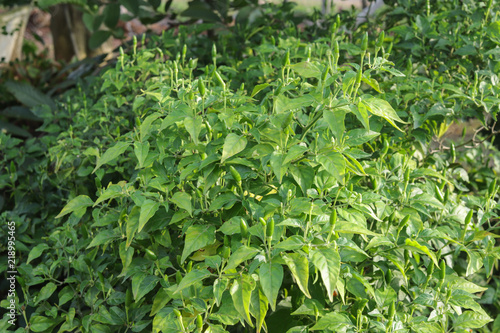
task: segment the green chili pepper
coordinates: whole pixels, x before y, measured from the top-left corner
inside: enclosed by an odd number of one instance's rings
[[[182,279],[182,275],[179,269],[176,273],[176,283],[178,284],[180,283]]]
[[[493,182],[491,182],[488,188],[488,193],[490,196],[493,195],[496,189],[497,185],[497,179],[495,178]]]
[[[361,44],[361,48],[362,52],[366,52],[368,45],[368,34],[366,31],[365,34],[363,36]]]
[[[454,143],[451,143],[450,147],[450,151],[451,155],[452,163],[455,163],[456,159],[456,151]]]
[[[179,318],[183,317],[182,316],[181,312],[177,309],[173,309],[174,314]]]
[[[400,228],[402,228],[407,225],[410,219],[410,215],[406,215],[403,219],[400,225]]]
[[[462,230],[461,241],[463,242],[465,238],[466,233],[469,225],[471,222],[474,211],[471,208],[468,213],[464,221],[464,229]]]
[[[389,147],[389,141],[384,137],[382,141],[382,148],[380,154],[381,157],[385,156],[387,154]]]
[[[224,246],[222,250],[222,255],[224,259],[228,259],[230,256],[231,250],[229,246]]]
[[[392,301],[389,306],[389,310],[388,313],[389,319],[393,319],[395,315],[395,301]]]
[[[379,49],[380,48],[384,45],[383,44],[385,37],[385,33],[383,30],[379,35],[377,40],[376,45]]]
[[[284,66],[290,65],[290,51],[288,48],[287,51],[285,55],[284,62]]]
[[[442,284],[445,278],[446,274],[446,264],[444,259],[442,259],[440,263],[440,284]]]
[[[259,220],[259,221],[263,228],[265,228],[267,225],[267,223],[264,218],[260,217]]]
[[[355,82],[356,86],[360,85],[362,77],[362,69],[360,68],[357,73],[356,77],[356,81]]]
[[[241,176],[237,170],[232,166],[229,167],[229,168],[232,176],[239,186],[241,187],[241,182],[242,184],[241,177]]]
[[[202,79],[200,77],[198,80],[198,87],[199,93],[203,96],[205,96],[206,90],[205,86]]]
[[[248,236],[248,226],[246,222],[242,217],[240,220],[240,232],[243,239],[246,239]]]
[[[391,269],[388,269],[386,274],[385,275],[385,280],[387,284],[390,284],[392,282],[393,274]]]
[[[215,75],[217,80],[223,88],[224,89],[225,89],[225,85],[226,87],[225,83],[222,78],[218,72],[219,71],[215,71]]]
[[[269,222],[268,224],[267,222],[266,233],[267,237],[270,239],[272,239],[272,235],[273,237],[275,223],[273,218],[271,218]]]
[[[322,82],[325,82],[327,77],[328,73],[330,70],[329,66],[326,66],[325,69],[322,74],[321,79]]]
[[[126,291],[126,295],[125,304],[127,308],[131,306],[130,305],[134,302],[133,294],[129,287]]]
[[[144,251],[145,251],[146,256],[149,260],[156,261],[158,258],[156,254],[152,251],[151,250],[146,248]]]
[[[201,331],[203,327],[203,319],[201,315],[202,314],[198,314],[197,316],[196,323],[198,330],[200,330]]]
[[[217,51],[215,43],[214,42],[211,53],[212,57],[212,58],[214,65],[216,65],[216,61]]]
[[[189,261],[188,266],[187,264],[186,271],[187,273],[191,272],[193,264],[193,261]]]
[[[279,79],[278,84],[275,91],[274,92],[274,96],[278,96],[280,94],[283,84],[284,83],[280,80]]]
[[[444,198],[437,184],[435,184],[434,189],[435,194],[439,201],[443,203],[444,202]]]
[[[405,171],[404,178],[405,183],[408,183],[410,179],[410,175],[411,171],[408,167]]]
[[[387,50],[387,54],[390,54],[392,50],[393,46],[393,42],[392,41],[389,45],[389,46]]]

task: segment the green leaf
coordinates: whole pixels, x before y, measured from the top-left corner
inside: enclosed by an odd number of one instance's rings
[[[44,251],[50,247],[45,243],[42,243],[37,245],[29,252],[28,258],[26,262],[28,264],[33,260],[41,256]]]
[[[416,240],[406,239],[405,244],[411,248],[409,249],[413,249],[420,253],[422,253],[428,255],[432,260],[436,266],[436,267],[440,267],[436,257],[434,253],[430,251],[428,247],[423,245],[419,244]]]
[[[191,253],[200,249],[215,242],[215,227],[210,225],[195,225],[189,227],[186,232],[186,236],[185,245],[182,254],[181,258],[181,262],[184,262],[185,260]]]
[[[212,274],[206,269],[194,269],[188,273],[183,277],[174,293],[175,294],[179,293],[181,291],[197,282],[201,281],[206,278],[210,276]]]
[[[416,332],[417,333],[443,333],[442,329],[439,324],[435,323],[431,323],[423,322],[412,326],[412,327]]]
[[[209,210],[209,211],[213,211],[218,210],[227,205],[232,206],[235,202],[239,200],[237,196],[232,192],[228,192],[226,193],[220,194],[214,199],[210,205]]]
[[[251,259],[261,251],[257,249],[245,245],[241,245],[234,253],[232,253],[224,270],[225,271],[229,270],[234,269],[240,265],[243,262],[247,260]]]
[[[274,248],[283,250],[287,251],[296,250],[302,248],[304,245],[304,239],[302,236],[296,235],[292,235],[281,242],[275,245]]]
[[[147,222],[152,218],[159,208],[160,204],[159,202],[153,201],[149,199],[146,199],[142,204],[140,210],[140,212],[138,228],[137,232],[141,232],[141,231]]]
[[[97,206],[100,203],[106,200],[122,196],[124,194],[122,186],[121,186],[117,184],[112,184],[105,190],[104,191],[95,202],[93,205],[93,207]]]
[[[145,143],[141,142],[135,142],[134,145],[134,152],[136,156],[139,163],[139,165],[135,167],[137,168],[135,169],[143,168],[146,160],[148,156],[150,146],[149,142],[146,141]]]
[[[190,135],[194,143],[197,145],[199,142],[198,138],[201,131],[202,123],[203,121],[201,117],[197,117],[193,118],[189,117],[184,119],[184,125],[186,129]]]
[[[403,131],[393,122],[395,121],[406,124],[408,123],[400,119],[396,112],[388,102],[384,100],[376,98],[367,98],[362,100],[362,101],[369,111],[373,114],[381,117],[388,121],[390,124],[400,131]]]
[[[281,264],[269,262],[270,263],[264,263],[260,266],[259,273],[259,278],[264,294],[269,302],[271,306],[272,311],[275,311],[276,307],[276,302],[278,294],[282,284],[283,278],[283,268]]]
[[[452,275],[446,275],[445,282],[446,284],[450,283],[450,288],[452,288],[452,290],[462,290],[466,292],[471,294],[485,291],[487,288],[479,286],[476,284],[465,279],[464,278]]]
[[[107,39],[111,37],[112,33],[110,32],[112,31],[98,30],[93,33],[89,39],[88,44],[89,48],[93,50],[96,49],[104,43]]]
[[[292,99],[287,98],[283,95],[279,95],[276,99],[275,109],[276,113],[280,113],[285,112],[291,110],[300,109],[304,107],[310,106],[314,102],[314,98],[310,95],[305,95]]]
[[[314,77],[319,79],[322,73],[322,72],[317,66],[310,62],[306,61],[291,65],[290,66],[294,72],[295,72],[300,76],[304,78],[310,78]]]
[[[273,172],[278,180],[278,181],[281,185],[282,178],[286,172],[287,168],[283,163],[284,157],[282,153],[276,151],[272,153],[270,161],[271,169],[272,167]]]
[[[345,160],[341,153],[331,151],[321,155],[317,155],[316,159],[318,163],[320,163],[326,171],[336,179],[339,183],[343,184],[344,180],[345,170],[346,166],[345,165]]]
[[[79,195],[68,202],[58,215],[57,214],[56,218],[60,218],[68,214],[81,209],[85,209],[88,207],[93,205],[93,202],[88,196],[84,195]]]
[[[294,179],[299,185],[304,195],[308,192],[306,191],[311,188],[314,181],[315,172],[314,168],[309,165],[305,164],[301,164],[300,166],[290,165],[288,168],[289,173],[291,173]]]
[[[120,235],[114,230],[104,230],[100,232],[92,239],[92,242],[88,245],[87,249],[114,241],[116,239],[120,238]]]
[[[234,305],[234,306],[240,315],[241,319],[246,321],[252,328],[253,326],[249,311],[252,290],[255,288],[256,282],[249,276],[245,274],[240,276],[240,278],[234,280],[230,292]]]
[[[220,305],[224,292],[229,284],[229,280],[225,279],[217,278],[214,283],[213,286],[213,290],[214,296],[217,306],[221,306]]]
[[[243,150],[246,146],[247,144],[247,140],[244,136],[239,136],[233,133],[229,133],[224,142],[222,155],[221,162],[222,163],[229,158],[237,154]]]
[[[43,301],[47,299],[56,291],[57,287],[53,282],[50,282],[41,288],[36,298],[35,305],[36,305]]]
[[[260,333],[268,310],[268,301],[264,295],[259,288],[253,290],[251,297],[250,310],[251,315],[256,319],[256,333]]]
[[[253,97],[258,93],[269,86],[271,84],[267,83],[263,83],[263,84],[256,85],[252,91],[251,96],[252,97]]]
[[[360,224],[346,221],[340,221],[336,224],[335,229],[335,231],[340,233],[353,234],[361,234],[375,236],[381,236],[381,235],[371,231],[365,227]]]
[[[30,320],[30,325],[29,327],[31,331],[36,332],[47,332],[52,326],[56,325],[58,321],[53,318],[50,318],[42,316],[33,316]]]
[[[344,135],[345,127],[345,117],[346,113],[344,109],[338,108],[330,110],[328,109],[323,111],[324,118],[328,124],[331,131],[333,135],[338,142],[341,142]]]
[[[330,302],[333,302],[333,293],[336,287],[337,281],[340,271],[340,256],[338,252],[335,248],[329,247],[319,247],[315,249],[312,249],[310,253],[312,262],[320,272],[324,285],[325,285]]]
[[[297,158],[302,156],[308,149],[309,148],[299,145],[293,145],[288,151],[283,161],[283,164],[287,164],[293,160]]]
[[[8,81],[3,84],[8,91],[21,103],[26,106],[30,108],[40,105],[48,105],[51,110],[55,110],[56,106],[54,102],[51,98],[29,84],[25,82]]]
[[[347,134],[348,137],[346,141],[346,144],[350,146],[356,146],[361,145],[367,142],[380,135],[380,133],[364,129],[356,129],[349,131]]]
[[[94,173],[103,165],[110,163],[110,162],[124,153],[130,145],[130,142],[127,142],[119,141],[112,147],[107,150],[97,161],[96,166],[92,172],[93,173]]]
[[[132,279],[132,291],[135,301],[138,302],[148,293],[155,288],[156,285],[159,281],[161,279],[154,275],[149,275],[143,272],[141,272],[134,275]]]
[[[103,12],[104,18],[104,23],[107,27],[111,29],[115,28],[119,20],[120,16],[120,5],[117,3],[111,3],[106,5]]]
[[[140,141],[144,143],[145,138],[150,134],[151,128],[152,125],[155,120],[162,116],[162,114],[158,112],[150,115],[146,117],[140,126]],[[137,101],[138,99],[139,98],[134,99]]]
[[[126,246],[129,247],[138,229],[139,223],[140,211],[140,207],[138,206],[134,206],[131,211],[126,222],[126,233],[127,239]]]
[[[188,193],[184,192],[177,192],[172,196],[171,201],[175,204],[180,208],[186,210],[192,217],[192,208],[191,197]]]
[[[349,318],[346,314],[337,312],[331,312],[320,318],[318,322],[309,330],[313,331],[322,330],[335,328],[335,331],[341,331],[347,328],[354,327],[354,326]]]
[[[453,324],[455,328],[470,328],[472,329],[476,328],[480,328],[484,326],[488,323],[492,321],[492,320],[486,313],[482,312],[469,311],[465,311],[460,315],[456,318]]]
[[[354,113],[356,117],[361,123],[364,126],[365,130],[369,131],[370,129],[369,119],[367,111],[365,105],[361,102],[359,102],[357,106],[355,105],[350,105],[350,109],[352,113]]]
[[[309,263],[307,257],[302,255],[298,253],[289,253],[287,254],[283,254],[282,256],[290,270],[298,285],[300,289],[306,296],[306,297],[311,298],[308,289],[309,267]]]
[[[183,329],[180,325],[179,321],[173,312],[173,307],[165,307],[158,312],[155,316],[153,320],[152,327],[152,333],[158,333],[160,332],[165,333],[179,333],[183,331]]]

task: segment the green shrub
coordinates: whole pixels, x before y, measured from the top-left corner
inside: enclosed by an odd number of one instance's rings
[[[178,42],[168,33],[152,40],[160,45],[121,53],[113,66],[61,97],[55,112],[39,106],[32,111],[44,120],[42,137],[21,141],[0,133],[2,153],[0,186],[5,192],[1,221],[16,221],[17,232],[19,303],[25,322],[33,332],[70,331],[93,332],[238,332],[245,331],[290,332],[428,332],[489,330],[487,325],[497,314],[495,307],[481,307],[476,296],[497,292],[487,283],[495,278],[498,252],[495,239],[497,212],[495,173],[486,171],[479,157],[485,149],[457,150],[430,147],[433,136],[441,138],[450,120],[467,114],[466,107],[483,113],[466,85],[453,90],[417,69],[398,70],[389,59],[399,62],[403,47],[388,33],[385,39],[357,32],[350,38],[337,31],[340,25],[333,19],[333,27],[317,31],[318,39],[309,40],[273,35],[271,30],[247,44],[252,52],[246,55],[234,41],[240,31],[222,38],[215,48],[207,47],[197,60],[189,57],[207,43],[195,28],[182,30]],[[2,330],[10,329],[6,316],[0,323]],[[416,95],[401,98],[404,88]],[[495,95],[496,84],[483,93]]]

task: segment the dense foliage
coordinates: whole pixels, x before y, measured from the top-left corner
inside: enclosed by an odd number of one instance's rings
[[[452,120],[476,116],[487,129],[498,113],[498,64],[500,36],[496,2],[454,1],[397,1],[385,8],[378,19],[354,30],[354,19],[346,12],[301,29],[292,21],[289,3],[279,8],[268,5],[236,26],[218,31],[214,45],[203,33],[214,25],[186,27],[152,37],[118,56],[114,65],[86,79],[52,104],[35,104],[31,111],[43,121],[39,136],[24,141],[1,133],[1,239],[8,238],[7,221],[16,221],[19,325],[35,332],[312,332],[499,332],[498,265],[500,250],[496,243],[498,224],[498,151],[479,137],[453,145],[443,139]],[[2,331],[16,331],[5,315],[0,324]],[[0,270],[8,271],[4,259]]]

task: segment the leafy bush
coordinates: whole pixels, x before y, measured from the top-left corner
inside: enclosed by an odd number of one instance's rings
[[[484,169],[485,148],[457,149],[441,140],[450,120],[470,114],[497,114],[478,101],[496,98],[496,82],[482,84],[481,98],[465,82],[472,72],[466,71],[462,80],[450,70],[441,83],[427,67],[432,64],[417,59],[405,70],[399,66],[405,53],[401,35],[356,33],[346,36],[335,16],[328,27],[314,30],[314,39],[300,39],[310,34],[283,22],[281,36],[272,29],[257,28],[243,47],[234,42],[252,30],[251,26],[236,26],[209,48],[197,27],[181,29],[178,36],[168,32],[150,41],[150,46],[120,54],[114,66],[80,84],[79,88],[65,93],[54,110],[38,106],[32,111],[44,121],[41,137],[22,141],[0,133],[2,152],[0,186],[5,192],[1,222],[16,221],[17,231],[19,304],[25,323],[34,332],[69,331],[94,332],[237,332],[246,331],[289,332],[442,332],[495,331],[498,327],[496,303],[496,287],[487,284],[496,277],[498,250],[496,243],[497,204],[496,159],[493,171]],[[472,61],[485,71],[495,59]],[[406,12],[422,17],[424,6]],[[6,315],[0,323],[2,330],[10,330]],[[484,15],[488,28],[495,22]],[[443,1],[442,11],[448,11],[448,1]],[[268,18],[287,14],[270,12]],[[405,7],[395,4],[395,13]],[[204,49],[199,58],[189,58]],[[458,60],[471,61],[467,54]]]

